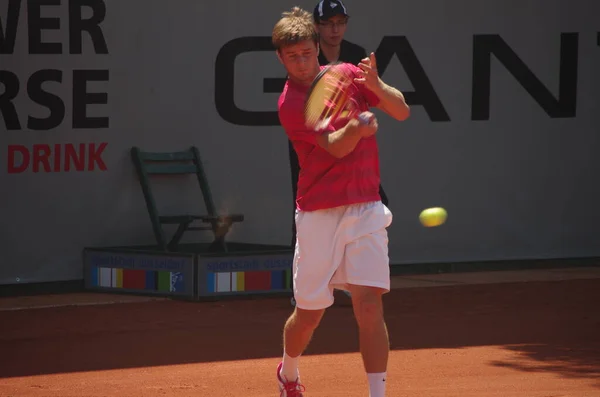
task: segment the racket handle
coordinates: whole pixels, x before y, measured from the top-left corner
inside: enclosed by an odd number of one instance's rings
[[[363,112],[358,115],[358,119],[361,123],[369,125],[373,117],[373,114],[369,112]]]

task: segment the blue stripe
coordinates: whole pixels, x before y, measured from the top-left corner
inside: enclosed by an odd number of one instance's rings
[[[154,271],[146,271],[146,278],[145,289],[148,290],[156,290],[156,272]]]
[[[207,274],[207,283],[206,288],[207,286],[207,292],[211,293],[214,292],[215,292],[215,273],[210,272],[208,273]]]
[[[284,281],[285,271],[272,271],[271,274],[271,289],[273,290],[277,290],[284,289]]]
[[[97,287],[99,283],[99,273],[100,269],[98,267],[94,266],[90,268],[90,278],[91,286]]]

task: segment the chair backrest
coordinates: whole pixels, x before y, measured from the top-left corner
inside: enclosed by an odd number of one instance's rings
[[[143,152],[136,147],[131,150],[133,150],[136,156],[142,164],[147,174],[180,174],[197,173],[197,168],[193,161],[194,159],[194,154],[192,150],[181,152],[166,152],[162,153],[152,152]]]
[[[137,147],[132,147],[131,152],[132,158],[138,174],[151,216],[158,216],[156,210],[156,205],[150,192],[149,180],[149,175],[167,175],[196,174],[201,190],[205,204],[207,214],[213,216],[217,215],[210,188],[197,147],[192,146],[187,151],[169,152],[146,152],[142,151]]]

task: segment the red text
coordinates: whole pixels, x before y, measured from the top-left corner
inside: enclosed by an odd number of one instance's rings
[[[42,172],[48,173],[53,172],[88,171],[92,171],[97,170],[106,171],[107,167],[102,157],[103,153],[107,146],[107,142],[99,143],[59,144],[35,144],[30,147],[23,145],[8,145],[8,159],[7,170],[9,174],[22,173],[29,170],[35,173]]]

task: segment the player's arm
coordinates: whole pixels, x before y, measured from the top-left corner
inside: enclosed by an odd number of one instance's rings
[[[279,116],[280,122],[287,134],[289,139],[293,141],[303,141],[321,147],[333,156],[337,158],[341,158],[352,152],[362,137],[373,135],[377,130],[378,127],[376,118],[371,114],[366,116],[371,120],[369,124],[365,124],[355,119],[351,120],[341,129],[334,131],[328,131],[321,133],[308,129],[305,125],[302,110],[302,106],[295,103],[287,103],[279,108]]]
[[[325,150],[333,156],[337,158],[343,158],[352,152],[362,137],[367,137],[372,135],[376,132],[378,127],[376,118],[372,117],[371,123],[367,124],[362,123],[355,119],[350,120],[344,127],[338,130],[317,136],[317,143]]]
[[[379,77],[374,53],[371,53],[369,57],[362,60],[359,64],[358,77],[354,81],[360,84],[369,92],[376,96],[377,98],[375,107],[379,108],[387,114],[396,119],[402,121],[408,118],[410,114],[410,109],[406,102],[403,94],[395,88],[387,84]]]
[[[379,78],[379,88],[374,90],[374,94],[378,97],[379,101],[378,105],[375,106],[397,120],[402,121],[408,118],[410,114],[410,109],[405,100],[404,96],[400,91],[393,87],[388,85]]]

